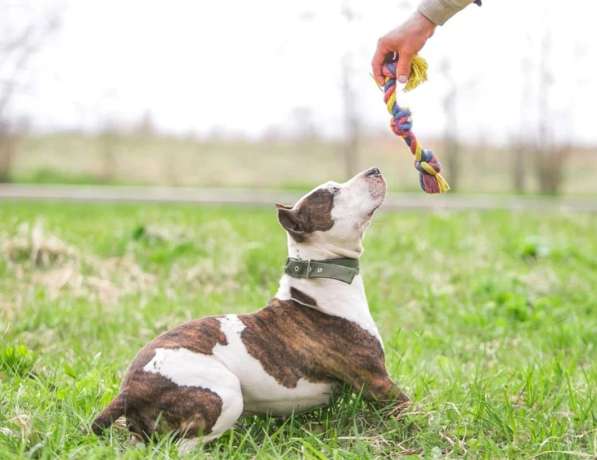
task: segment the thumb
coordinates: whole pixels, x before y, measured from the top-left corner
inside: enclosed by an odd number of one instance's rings
[[[396,68],[396,77],[399,82],[403,84],[407,82],[410,75],[411,67],[412,60],[414,56],[412,54],[404,53],[399,53],[398,61]]]
[[[378,46],[372,61],[372,70],[374,78],[378,85],[383,85],[384,81],[384,76],[383,78],[382,70],[384,59],[384,54],[382,46]]]

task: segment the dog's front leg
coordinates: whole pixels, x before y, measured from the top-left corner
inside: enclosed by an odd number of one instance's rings
[[[372,401],[384,406],[394,405],[396,413],[402,412],[409,404],[410,400],[406,394],[393,382],[387,373],[369,373],[365,372],[358,375],[352,375],[347,380],[356,392],[361,393],[365,399]]]
[[[392,381],[388,375],[376,377],[369,381],[363,383],[363,393],[366,398],[380,403],[385,405],[392,403],[397,405],[395,406],[405,407],[410,401],[407,395]]]
[[[367,343],[363,346],[353,346],[352,352],[348,354],[344,351],[332,349],[329,354],[321,353],[324,358],[321,362],[321,373],[330,375],[350,386],[358,393],[362,394],[365,399],[376,402],[383,406],[395,405],[397,413],[406,407],[410,401],[408,397],[392,380],[388,374],[385,364],[385,358],[383,350],[377,341],[372,344]]]

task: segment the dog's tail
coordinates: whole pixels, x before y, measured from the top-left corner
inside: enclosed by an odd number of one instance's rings
[[[95,434],[99,435],[125,413],[125,399],[122,393],[121,393],[99,414],[92,424],[92,429]]]

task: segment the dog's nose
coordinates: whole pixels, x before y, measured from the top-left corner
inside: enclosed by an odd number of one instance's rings
[[[365,175],[367,177],[376,177],[381,176],[381,171],[376,167],[375,167],[368,170]]]

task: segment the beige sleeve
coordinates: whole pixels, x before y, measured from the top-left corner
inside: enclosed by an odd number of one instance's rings
[[[468,5],[474,1],[472,0],[423,0],[419,6],[418,11],[430,20],[437,25],[442,25],[450,18]]]

